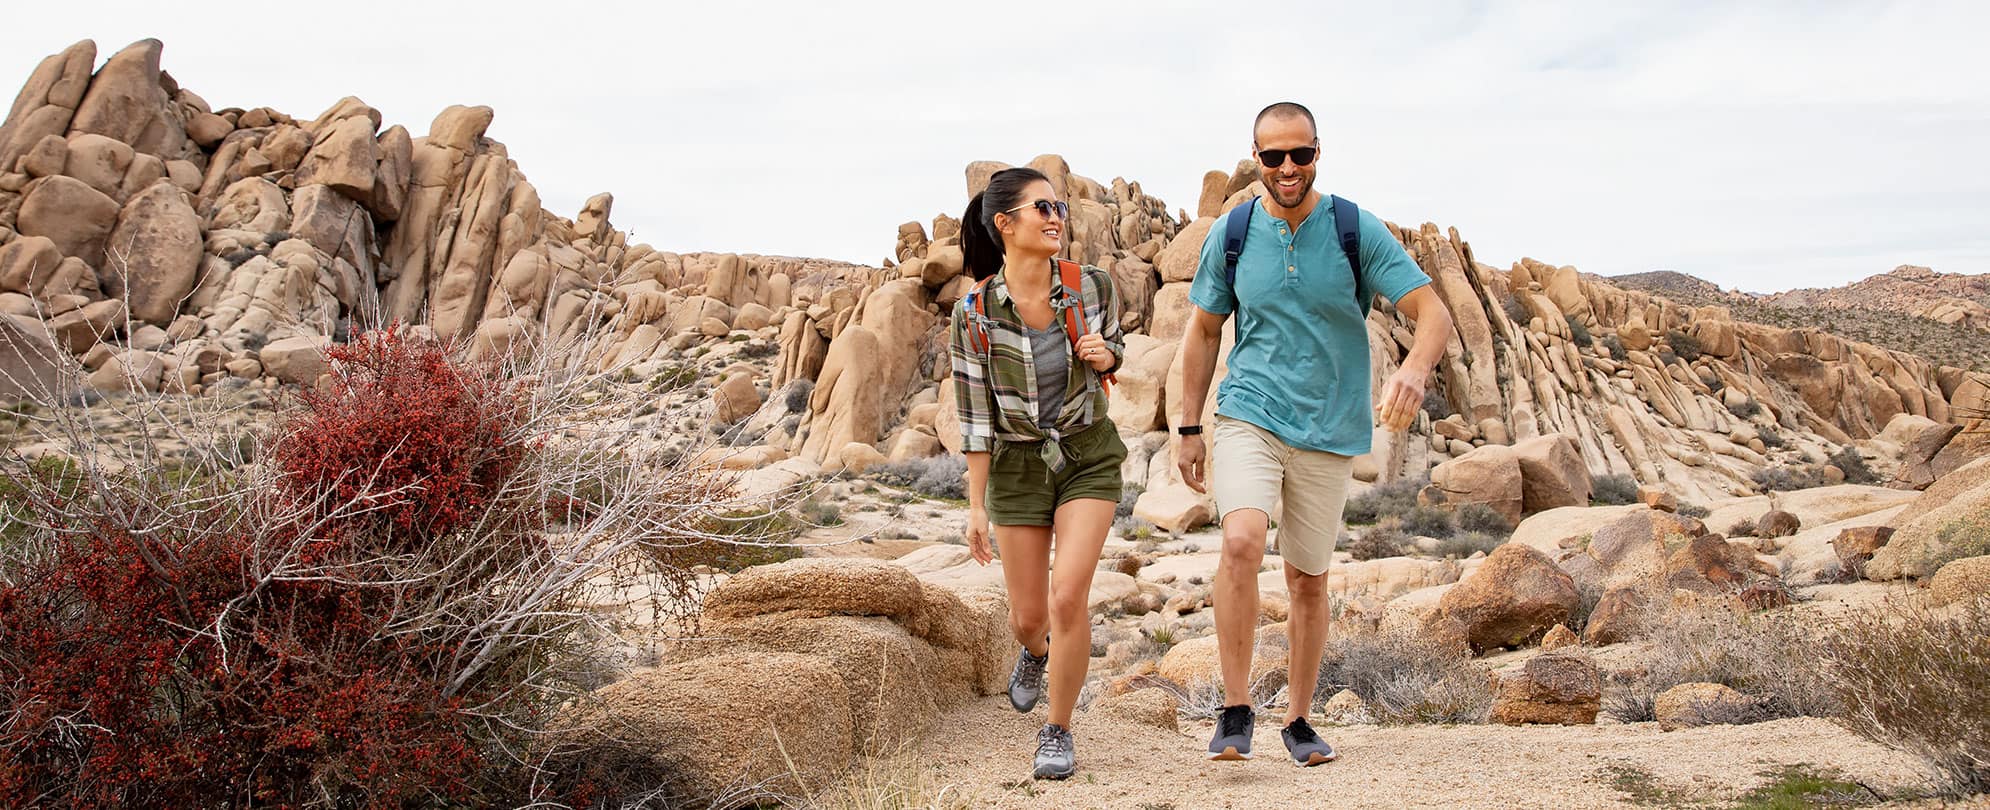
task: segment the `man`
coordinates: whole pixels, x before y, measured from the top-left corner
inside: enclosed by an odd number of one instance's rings
[[[1313,189],[1320,152],[1315,121],[1306,107],[1285,101],[1265,108],[1254,123],[1253,149],[1267,194],[1256,201],[1232,283],[1225,268],[1226,227],[1219,222],[1205,243],[1189,298],[1194,307],[1182,342],[1184,392],[1176,460],[1187,484],[1206,492],[1202,413],[1226,316],[1238,312],[1236,338],[1218,400],[1207,459],[1224,534],[1213,598],[1225,705],[1208,749],[1210,759],[1249,759],[1254,721],[1249,679],[1259,606],[1257,585],[1271,513],[1283,501],[1277,542],[1290,599],[1289,697],[1282,737],[1295,764],[1311,767],[1337,756],[1307,723],[1328,630],[1327,570],[1339,535],[1352,457],[1369,451],[1372,437],[1369,351],[1363,297],[1380,293],[1416,323],[1414,346],[1374,403],[1382,426],[1405,430],[1421,405],[1426,382],[1452,331],[1451,318],[1425,276],[1379,219],[1364,211],[1359,215],[1359,281],[1338,240],[1331,200]]]

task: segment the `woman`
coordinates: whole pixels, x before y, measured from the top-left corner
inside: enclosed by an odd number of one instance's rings
[[[965,266],[980,283],[954,310],[949,353],[969,475],[970,510],[966,534],[973,557],[984,566],[991,560],[990,523],[1002,552],[1012,631],[1021,647],[1008,692],[1017,711],[1030,712],[1043,695],[1048,668],[1049,717],[1038,738],[1034,777],[1062,780],[1076,769],[1070,720],[1087,672],[1090,650],[1089,589],[1121,490],[1120,466],[1127,452],[1107,414],[1103,376],[1118,368],[1124,352],[1116,295],[1109,273],[1093,267],[1062,266],[1053,257],[1061,250],[1068,211],[1043,173],[1018,167],[996,173],[965,210],[960,237]]]

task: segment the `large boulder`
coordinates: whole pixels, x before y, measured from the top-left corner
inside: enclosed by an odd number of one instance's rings
[[[1843,529],[1832,541],[1833,550],[1839,562],[1841,571],[1854,578],[1862,578],[1865,566],[1879,549],[1883,547],[1890,541],[1894,528],[1887,526],[1862,526]]]
[[[1173,693],[1164,688],[1149,686],[1119,695],[1105,697],[1093,703],[1087,710],[1087,717],[1110,718],[1165,730],[1172,733],[1179,733],[1178,712],[1179,702]]]
[[[311,385],[331,369],[324,352],[330,341],[324,336],[295,336],[271,342],[260,350],[259,358],[266,373],[282,382],[300,385]]]
[[[161,81],[160,61],[164,45],[158,39],[146,39],[134,43],[110,58],[96,73],[78,107],[71,125],[73,132],[98,134],[131,145],[136,151],[165,158],[184,158],[188,147],[184,121]]]
[[[1929,599],[1937,605],[1947,605],[1990,596],[1990,556],[1977,556],[1952,561],[1942,566],[1930,580]]]
[[[0,397],[58,397],[63,393],[59,387],[62,380],[62,364],[65,358],[48,328],[35,318],[0,313]]]
[[[51,240],[63,255],[79,258],[94,269],[116,271],[115,267],[105,268],[105,248],[121,208],[116,200],[77,179],[56,175],[37,182],[21,202],[16,227],[21,236],[44,236]]]
[[[1598,667],[1589,656],[1577,650],[1562,650],[1541,653],[1529,659],[1518,672],[1501,678],[1499,690],[1492,710],[1491,721],[1510,725],[1537,724],[1592,725],[1600,708],[1602,680]]]
[[[1425,631],[1437,637],[1462,640],[1471,650],[1479,652],[1521,645],[1539,637],[1555,625],[1565,623],[1581,602],[1573,579],[1544,554],[1528,546],[1508,542],[1493,551],[1471,574],[1442,596],[1436,609],[1424,623]]]
[[[0,127],[0,173],[13,171],[17,159],[31,150],[49,136],[61,136],[68,131],[75,112],[88,88],[95,63],[96,47],[94,42],[83,39],[59,53],[44,58],[30,75]]]
[[[1934,482],[1937,476],[1933,463],[1934,458],[1964,427],[1959,424],[1944,423],[1909,413],[1895,414],[1876,439],[1881,442],[1899,448],[1900,470],[1896,478],[1896,484],[1915,489],[1925,489]]]
[[[1945,564],[1953,560],[1990,554],[1990,482],[1956,495],[1946,503],[1924,513],[1915,513],[1911,507],[1902,514],[1914,516],[1898,527],[1887,545],[1875,552],[1864,572],[1869,579],[1882,581],[1906,578],[1920,579],[1932,576]]]
[[[1578,444],[1569,435],[1556,433],[1525,440],[1513,445],[1513,454],[1517,457],[1522,479],[1522,507],[1524,512],[1531,514],[1554,508],[1588,505],[1592,491],[1592,480]]]
[[[737,784],[756,784],[796,794],[839,778],[859,748],[845,683],[832,663],[818,656],[741,649],[636,672],[577,701],[553,726],[561,736],[580,748],[574,759],[579,767],[611,778],[659,785],[667,794],[669,804],[702,805]]]
[[[714,405],[714,420],[721,424],[731,425],[753,414],[762,405],[762,397],[750,374],[742,372],[735,372],[727,375],[711,392]]]
[[[1217,217],[1203,217],[1183,228],[1164,248],[1156,259],[1156,265],[1164,283],[1190,282],[1196,274],[1203,246]]]
[[[1120,429],[1144,432],[1165,428],[1164,387],[1179,344],[1174,341],[1164,341],[1138,334],[1128,334],[1126,338],[1125,359],[1116,374],[1118,384],[1113,390],[1109,407],[1109,416]]]
[[[1158,674],[1177,684],[1190,688],[1212,684],[1220,684],[1222,676],[1216,636],[1212,634],[1180,642],[1172,646],[1158,664]],[[1272,683],[1267,680],[1281,678],[1289,659],[1289,641],[1283,624],[1273,624],[1258,628],[1254,641],[1249,679],[1254,688],[1276,689],[1282,682]]]
[[[124,206],[111,237],[112,250],[123,259],[121,267],[100,275],[100,283],[106,296],[126,298],[132,317],[163,328],[177,317],[181,304],[194,288],[203,255],[202,225],[184,191],[163,180],[148,187]]]
[[[1484,504],[1500,514],[1510,526],[1520,524],[1523,512],[1524,496],[1522,470],[1516,449],[1508,446],[1487,445],[1434,467],[1431,472],[1431,484],[1443,491],[1446,503],[1457,505]]]
[[[739,618],[792,611],[809,616],[843,615],[901,617],[916,614],[922,603],[920,582],[908,569],[888,562],[855,558],[806,558],[750,568],[728,579],[705,597],[705,616],[715,618]]]

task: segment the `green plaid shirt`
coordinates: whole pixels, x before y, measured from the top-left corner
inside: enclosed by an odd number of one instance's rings
[[[1063,468],[1060,440],[1094,424],[1106,414],[1107,398],[1098,373],[1072,355],[1069,359],[1069,377],[1055,429],[1045,431],[1037,423],[1037,391],[1032,344],[1016,312],[1003,275],[998,273],[983,288],[985,315],[974,311],[965,297],[955,308],[950,329],[949,354],[964,452],[994,452],[998,443],[1043,443],[1039,452],[1052,471]],[[1099,333],[1114,356],[1114,370],[1123,362],[1125,349],[1115,288],[1108,271],[1086,265],[1081,272],[1082,296],[1060,283],[1053,285],[1050,300],[1056,325],[1063,326],[1068,308],[1081,305],[1086,333]],[[969,323],[974,323],[986,338],[987,351],[970,338]],[[1069,340],[1064,343],[1066,354],[1072,354]]]

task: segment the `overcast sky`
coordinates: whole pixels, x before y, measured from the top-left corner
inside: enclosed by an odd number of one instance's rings
[[[100,59],[144,36],[165,41],[165,69],[217,108],[270,106],[305,119],[354,94],[420,137],[437,111],[454,102],[495,108],[490,135],[506,144],[549,208],[570,218],[593,192],[615,193],[613,223],[658,248],[816,256],[876,264],[893,249],[897,224],[964,207],[964,165],[979,158],[1018,163],[1054,151],[1088,178],[1135,180],[1174,209],[1195,209],[1202,174],[1248,157],[1250,117],[1271,100],[1298,100],[1317,112],[1325,151],[1319,183],[1394,222],[1457,227],[1483,261],[1504,268],[1523,255],[1604,275],[1671,268],[1752,292],[1835,285],[1911,263],[1947,272],[1990,273],[1990,47],[1990,2],[1643,3],[1429,2],[1335,4],[1126,2],[830,3],[482,4],[340,1],[262,5],[203,15],[155,0],[139,3],[32,3],[8,10],[0,50],[0,92],[10,98],[41,58],[85,37],[97,41]]]

